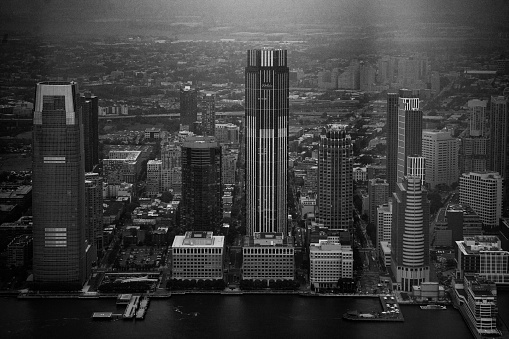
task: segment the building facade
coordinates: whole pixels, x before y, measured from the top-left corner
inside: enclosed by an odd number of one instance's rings
[[[214,137],[188,137],[182,146],[182,199],[180,205],[180,216],[181,226],[188,230],[203,231],[211,231],[218,227],[222,218],[222,209],[221,168],[221,146],[215,141]]]
[[[245,110],[246,120],[245,137],[246,149],[245,153],[246,201],[246,226],[248,235],[252,235],[256,232],[278,232],[287,233],[287,189],[288,155],[289,91],[289,70],[287,66],[287,50],[262,49],[264,50],[248,50],[247,55],[247,66],[245,70]]]
[[[97,173],[85,173],[85,200],[86,204],[85,208],[86,222],[87,223],[86,230],[86,237],[88,244],[92,245],[96,250],[102,250],[104,246],[103,233],[103,178]]]
[[[387,135],[386,133],[387,145],[387,179],[389,186],[389,197],[395,191],[397,179],[397,169],[398,147],[398,117],[399,97],[399,93],[387,93],[387,115],[386,126]]]
[[[409,156],[422,156],[422,112],[419,107],[419,98],[414,97],[410,90],[401,90],[400,92],[398,112],[398,137],[397,160],[397,182],[401,182],[407,174],[407,161]]]
[[[40,284],[48,283],[83,284],[87,276],[86,258],[85,217],[85,164],[82,132],[83,128],[81,111],[78,104],[79,100],[77,84],[66,82],[42,82],[37,85],[33,121],[33,237],[34,259],[33,266],[34,282]]]
[[[149,160],[147,163],[147,173],[146,188],[146,192],[147,196],[151,197],[155,196],[161,192],[161,176],[162,160],[156,160]]]
[[[325,240],[321,240],[319,243],[310,245],[310,284],[315,290],[336,288],[340,279],[344,278],[353,279],[353,252],[351,246]]]
[[[187,231],[184,236],[175,236],[171,249],[172,257],[172,265],[171,270],[173,279],[184,280],[200,279],[205,280],[223,280],[223,266],[225,250],[224,240],[224,236],[214,236],[212,232],[207,232]]]
[[[352,224],[353,184],[352,172],[353,170],[353,160],[352,156],[353,148],[350,135],[347,133],[345,125],[334,125],[326,126],[325,133],[320,136],[319,147],[318,176],[318,187],[317,202],[318,212],[317,221],[332,230],[336,230],[340,229],[351,230]]]
[[[459,174],[458,171],[458,159],[459,143],[458,139],[452,137],[451,132],[444,130],[440,131],[434,130],[424,130],[422,133],[422,154],[426,160],[426,169],[425,180],[430,189],[434,189],[437,185],[441,184],[450,185],[458,181]]]
[[[427,193],[422,184],[421,178],[417,177],[406,177],[403,181],[397,184],[397,190],[393,195],[393,213],[391,237],[391,245],[392,271],[395,277],[399,289],[403,291],[412,291],[412,286],[420,285],[420,283],[429,281],[429,202],[427,198]]]
[[[460,202],[467,204],[479,215],[485,227],[489,229],[497,226],[502,215],[502,190],[503,178],[496,172],[471,172],[469,173],[463,173],[460,178],[459,192],[460,198]]]
[[[204,110],[202,114],[202,129],[203,135],[210,136],[215,136],[215,95],[211,93],[207,93],[203,99]]]
[[[393,211],[392,204],[392,199],[390,199],[387,204],[384,204],[377,207],[377,217],[376,221],[377,239],[375,246],[380,252],[380,243],[384,241],[390,243],[391,239],[392,221],[392,215]]]
[[[80,103],[82,110],[83,121],[84,137],[85,167],[85,171],[90,172],[94,169],[95,166],[99,164],[99,151],[98,147],[99,143],[98,130],[98,98],[89,92],[86,92],[80,96]]]
[[[294,258],[295,250],[292,243],[292,238],[285,237],[283,233],[257,233],[252,236],[246,236],[242,250],[243,255],[242,270],[242,279],[247,280],[284,280],[294,280],[295,274],[295,260]]]
[[[376,223],[377,214],[377,210],[380,205],[387,203],[388,199],[388,190],[389,186],[387,181],[383,179],[374,178],[368,181],[369,208],[369,222]]]
[[[197,93],[196,89],[195,89],[190,86],[183,86],[180,90],[180,124],[186,126],[189,131],[193,125],[197,120],[197,110],[198,112],[197,103]]]

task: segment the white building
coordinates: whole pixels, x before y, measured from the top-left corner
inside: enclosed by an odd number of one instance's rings
[[[162,160],[161,171],[161,191],[166,191],[172,189],[176,191],[180,192],[181,184],[181,175],[180,171],[181,163],[181,146],[174,144],[169,144],[161,147],[161,156]]]
[[[380,250],[380,243],[384,241],[387,242],[391,242],[392,214],[392,199],[387,204],[379,205],[377,209],[376,227],[377,233],[377,238],[376,247]]]
[[[461,278],[466,274],[471,273],[498,284],[509,284],[509,252],[502,250],[500,239],[496,236],[475,236],[471,237],[464,237],[464,241],[455,241],[458,248],[457,269]]]
[[[255,232],[253,236],[246,236],[243,248],[242,279],[247,280],[294,280],[294,268],[295,264],[294,255],[294,248],[292,244],[291,238],[285,238],[283,233],[261,233]]]
[[[496,172],[472,172],[468,173],[463,173],[460,178],[459,192],[460,194],[460,202],[468,204],[480,217],[485,227],[497,227],[502,213],[502,192],[503,178]]]
[[[224,238],[224,236],[214,236],[212,232],[200,232],[195,231],[191,232],[186,232],[184,236],[175,236],[171,251],[173,260],[171,269],[172,273],[172,278],[182,280],[200,279],[204,280],[208,279],[213,280],[223,279]]]
[[[426,171],[425,180],[432,190],[436,185],[445,184],[449,186],[453,183],[458,181],[458,162],[459,140],[451,136],[450,131],[424,130],[422,134],[422,154],[426,160]]]
[[[354,182],[355,181],[366,181],[367,179],[367,169],[364,167],[354,167],[352,173]]]
[[[310,282],[312,287],[316,289],[329,288],[336,288],[340,278],[353,278],[353,252],[351,246],[325,240],[320,240],[318,244],[314,243],[310,244]]]

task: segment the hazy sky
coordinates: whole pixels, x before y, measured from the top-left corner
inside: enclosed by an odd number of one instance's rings
[[[202,21],[220,23],[243,23],[263,25],[268,22],[275,25],[289,23],[345,23],[361,25],[380,24],[398,24],[398,22],[411,20],[428,22],[433,21],[461,20],[472,25],[487,23],[508,26],[509,8],[509,0],[0,0],[0,19],[11,23],[23,20],[39,25],[43,25],[60,21],[66,22],[95,20],[99,19],[158,20],[173,22],[191,19],[178,16],[200,15]]]

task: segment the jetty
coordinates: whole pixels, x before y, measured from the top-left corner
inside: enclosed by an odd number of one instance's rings
[[[149,301],[150,301],[148,296],[146,296],[141,300],[140,305],[136,313],[136,320],[143,320],[145,316],[145,314],[147,310],[149,305]]]
[[[135,317],[139,304],[140,300],[140,296],[132,296],[128,305],[123,315],[123,318],[129,320],[127,319],[132,319]]]

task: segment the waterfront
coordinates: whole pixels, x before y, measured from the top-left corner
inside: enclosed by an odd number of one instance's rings
[[[127,338],[140,337],[165,338],[335,338],[339,336],[343,338],[471,338],[470,333],[459,312],[450,306],[445,311],[423,311],[417,306],[400,305],[405,319],[404,323],[381,323],[349,322],[342,319],[342,314],[348,310],[358,309],[364,311],[381,310],[379,298],[319,298],[279,295],[253,295],[233,296],[211,295],[183,295],[173,296],[169,299],[152,300],[144,321],[94,321],[90,318],[94,312],[121,312],[124,308],[117,308],[114,299],[40,299],[18,300],[14,298],[0,298],[0,306],[3,312],[0,321],[0,338],[7,338],[94,338]],[[509,318],[509,291],[502,291],[500,295],[499,309],[504,318]]]

